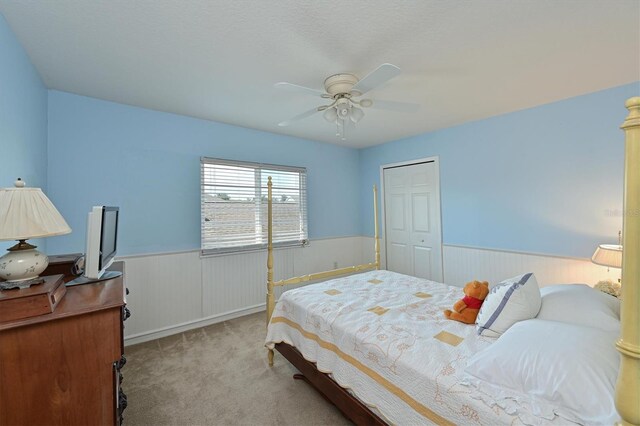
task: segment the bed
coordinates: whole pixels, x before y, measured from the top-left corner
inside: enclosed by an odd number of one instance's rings
[[[273,314],[267,336],[267,345],[272,348],[283,342],[295,348],[321,372],[330,373],[332,379],[342,387],[350,390],[366,406],[372,408],[378,417],[389,424],[420,424],[428,420],[438,424],[517,424],[517,417],[490,408],[477,399],[469,399],[470,389],[462,384],[464,366],[471,355],[490,344],[493,339],[476,335],[474,327],[445,319],[441,312],[461,297],[459,288],[383,270],[375,270],[288,291],[280,299]]]
[[[545,417],[521,407],[516,412],[498,404],[489,404],[481,389],[471,386],[463,372],[470,357],[493,344],[497,340],[477,335],[475,327],[444,319],[442,312],[460,298],[460,288],[380,270],[380,258],[376,190],[374,186],[375,262],[278,281],[273,279],[271,185],[269,181],[268,189],[267,334],[268,362],[273,365],[275,349],[302,372],[297,377],[309,382],[356,424],[522,424],[567,424],[566,419]],[[615,406],[623,424],[640,424],[640,408],[638,402],[640,379],[640,264],[640,214],[624,216],[622,312],[620,316],[620,337],[614,345],[621,355],[615,397]],[[626,105],[630,113],[622,127],[626,136],[625,167],[625,212],[640,212],[640,123],[640,97],[628,100]],[[335,279],[287,291],[275,304],[274,287],[334,278]]]

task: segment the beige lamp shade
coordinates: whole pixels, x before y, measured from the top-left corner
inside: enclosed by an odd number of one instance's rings
[[[26,188],[23,181],[17,180],[15,188],[0,188],[0,240],[24,240],[33,238],[46,237],[70,233],[71,229],[53,204],[39,188]]]
[[[620,268],[622,267],[622,257],[623,247],[619,245],[600,244],[592,256],[592,262],[596,264],[609,267]]]

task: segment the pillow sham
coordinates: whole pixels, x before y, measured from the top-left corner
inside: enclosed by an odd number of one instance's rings
[[[563,284],[544,287],[540,290],[542,303],[541,308],[537,316],[538,319],[557,321],[597,328],[606,331],[617,331],[620,327],[620,303],[619,299],[592,288],[584,284]]]
[[[509,409],[512,413],[517,412],[525,423],[535,423],[535,419],[524,418],[527,412],[551,420],[556,415],[581,424],[614,424],[617,418],[614,402],[615,384],[619,367],[619,355],[615,348],[616,332],[607,332],[593,328],[559,322],[534,319],[517,323],[490,346],[474,355],[469,361],[465,371],[468,375],[466,384],[474,389],[473,396]],[[528,409],[518,411],[524,406]]]
[[[478,314],[476,321],[478,334],[490,337],[498,337],[514,324],[519,321],[535,318],[540,309],[541,301],[540,290],[533,273],[528,273],[503,281],[492,288],[489,294],[485,299]]]

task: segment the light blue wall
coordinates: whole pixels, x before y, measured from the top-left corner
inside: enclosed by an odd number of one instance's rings
[[[56,91],[49,91],[49,196],[75,231],[70,235],[59,237],[48,246],[50,254],[84,250],[86,215],[93,204],[115,205],[121,208],[120,254],[163,252],[200,248],[200,156],[308,167],[308,214],[310,239],[356,235],[360,232],[358,151],[352,149],[171,114],[118,104]]]
[[[621,226],[623,139],[619,126],[625,116],[624,99],[639,93],[640,85],[636,83],[393,142],[361,151],[112,103],[56,91],[49,92],[49,195],[76,232],[49,240],[49,253],[83,251],[86,215],[93,204],[114,204],[122,207],[121,254],[134,254],[199,248],[199,156],[206,156],[304,166],[308,168],[310,238],[320,238],[373,233],[370,184],[379,182],[379,165],[429,156],[440,156],[444,243],[582,257],[589,257],[597,243],[612,242]]]
[[[16,178],[20,177],[30,186],[43,188],[46,193],[47,161],[47,91],[26,53],[15,37],[2,15],[0,13],[0,187],[11,187]],[[0,256],[4,253],[5,249],[14,244],[13,242],[0,242]],[[45,240],[32,240],[31,242],[38,245],[45,252]]]
[[[362,150],[360,154],[361,184],[361,218],[363,235],[373,235],[371,184],[379,182],[380,165],[438,155],[440,160],[443,243],[581,257],[590,257],[598,243],[615,241],[622,222],[623,150],[623,134],[619,127],[627,113],[623,103],[628,97],[640,95],[640,83],[635,83],[413,137]]]

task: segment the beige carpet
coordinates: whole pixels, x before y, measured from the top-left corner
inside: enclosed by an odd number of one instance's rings
[[[328,403],[309,385],[291,378],[297,370],[276,351],[274,368],[268,367],[264,345],[265,332],[264,313],[259,313],[199,329],[125,348],[128,361],[123,371],[124,377],[123,388],[128,397],[128,406],[124,413],[124,425],[339,425],[350,424],[335,407]]]

